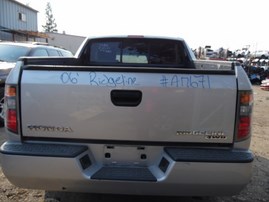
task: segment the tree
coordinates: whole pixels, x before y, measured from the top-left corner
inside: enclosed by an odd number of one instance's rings
[[[46,23],[47,24],[43,25],[42,26],[44,30],[44,32],[58,32],[57,27],[57,23],[56,25],[55,20],[52,13],[52,9],[50,4],[51,3],[47,2],[46,9]]]

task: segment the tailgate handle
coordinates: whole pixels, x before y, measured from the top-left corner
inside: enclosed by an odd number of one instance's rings
[[[134,107],[138,106],[141,102],[142,98],[142,92],[138,90],[112,90],[110,94],[112,103],[116,106],[121,106]]]

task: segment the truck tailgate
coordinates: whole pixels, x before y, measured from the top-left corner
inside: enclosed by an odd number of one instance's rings
[[[237,99],[237,88],[236,77],[234,73],[221,74],[208,71],[201,72],[190,70],[164,73],[144,72],[125,72],[93,71],[87,67],[82,71],[63,69],[47,70],[23,69],[21,81],[21,121],[23,137],[74,139],[89,141],[105,141],[109,140],[120,141],[164,142],[169,143],[173,142],[210,143],[232,143],[235,124],[235,115]]]

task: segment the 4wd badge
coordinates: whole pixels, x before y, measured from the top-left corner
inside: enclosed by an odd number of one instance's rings
[[[225,132],[219,131],[177,131],[176,135],[179,136],[204,136],[205,139],[227,139],[227,136],[223,133]]]

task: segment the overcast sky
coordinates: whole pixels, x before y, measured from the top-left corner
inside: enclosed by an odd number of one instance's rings
[[[192,48],[196,48],[200,46],[211,45],[214,50],[220,47],[234,49],[241,48],[249,44],[252,50],[261,49],[269,49],[269,0],[137,0],[133,1],[123,0],[77,0],[73,1],[61,0],[18,0],[39,11],[38,16],[38,21],[39,31],[43,31],[41,26],[45,24],[45,11],[47,2],[51,2],[52,11],[60,34],[64,31],[68,34],[83,36],[114,35],[145,35],[183,37]]]

